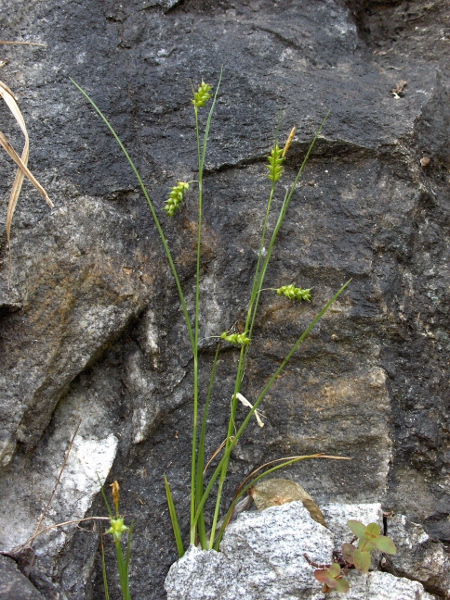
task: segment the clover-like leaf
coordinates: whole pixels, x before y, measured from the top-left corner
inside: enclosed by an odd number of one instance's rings
[[[390,538],[386,536],[381,535],[372,541],[372,542],[378,550],[384,553],[393,555],[396,554],[396,546]]]
[[[371,556],[370,552],[362,551],[358,549],[355,549],[353,556],[355,568],[362,573],[366,573],[369,571],[371,560]]]
[[[327,576],[328,578],[328,572],[327,574],[328,569],[316,569],[314,572],[314,577],[321,583],[325,583]]]
[[[340,574],[341,570],[341,568],[338,563],[333,563],[327,570],[328,576],[333,579],[337,578]]]
[[[349,584],[347,580],[342,577],[340,564],[334,563],[327,568],[319,569],[315,570],[314,573],[315,578],[320,582],[324,584],[322,591],[324,593],[328,593],[334,590],[341,593],[346,593],[349,589]]]
[[[366,527],[364,524],[356,520],[348,520],[347,525],[354,535],[355,535],[359,538],[363,537],[365,533]]]
[[[342,577],[341,578],[337,580],[336,585],[337,583],[335,590],[336,591],[340,593],[348,593],[350,586],[348,580]]]
[[[344,543],[341,550],[344,560],[350,565],[354,564],[354,560],[353,556],[356,549],[354,545],[349,543]]]
[[[341,569],[338,563],[333,563],[331,566],[325,569],[318,569],[314,571],[314,575],[316,579],[322,583],[325,583],[328,587],[332,588],[336,588],[336,579],[340,577]]]

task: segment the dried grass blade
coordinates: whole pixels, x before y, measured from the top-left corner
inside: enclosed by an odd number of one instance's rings
[[[29,155],[29,138],[24,119],[19,108],[13,93],[7,85],[0,81],[0,95],[16,120],[24,136],[25,140],[24,146],[20,157],[4,135],[0,131],[0,144],[19,167],[11,190],[8,207],[6,222],[6,232],[8,247],[10,247],[10,237],[12,220],[17,204],[25,175],[38,190],[44,198],[49,206],[53,209],[53,204],[44,188],[39,183],[29,170],[27,166]]]
[[[9,142],[4,134],[0,130],[0,145],[2,145],[5,150],[18,166],[23,173],[23,177],[25,174],[41,194],[49,206],[53,208],[54,206],[47,193],[43,187],[39,183],[28,168],[23,160],[17,153]]]

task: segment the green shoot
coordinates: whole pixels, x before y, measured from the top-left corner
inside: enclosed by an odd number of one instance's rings
[[[348,580],[342,577],[340,564],[334,563],[327,568],[315,570],[314,574],[315,578],[320,582],[324,584],[322,589],[323,593],[330,593],[332,590],[340,593],[347,593],[350,587]]]
[[[371,551],[378,550],[386,554],[396,555],[396,548],[391,539],[386,536],[380,534],[380,527],[375,523],[371,523],[366,526],[362,523],[356,520],[350,520],[346,523],[350,529],[358,539],[358,548],[352,543],[343,543],[341,551],[342,559],[339,564],[326,565],[314,571],[314,575],[317,580],[324,584],[322,591],[329,594],[331,591],[348,592],[350,586],[348,581],[342,576],[341,567],[346,575],[350,568],[354,568],[361,573],[365,574],[369,572],[371,561]]]
[[[184,548],[183,544],[177,515],[169,483],[165,474],[164,476],[165,488],[167,501],[175,538],[178,552],[180,559],[184,554]]]
[[[101,488],[101,492],[110,517],[110,527],[105,533],[112,535],[116,551],[117,565],[123,600],[131,600],[131,596],[129,586],[129,568],[131,549],[131,544],[133,525],[133,521],[130,527],[125,526],[123,518],[119,516],[120,488],[118,482],[114,481],[111,485],[112,489],[113,501],[115,511],[113,514],[102,483]],[[102,565],[104,588],[106,600],[109,600],[109,594],[103,543],[101,544],[102,558]],[[128,539],[125,558],[123,554],[121,541],[124,533],[128,533]]]

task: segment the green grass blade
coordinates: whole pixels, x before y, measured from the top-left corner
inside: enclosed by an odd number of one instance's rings
[[[136,177],[147,202],[159,234],[173,275],[175,280],[181,303],[192,348],[194,348],[194,336],[184,296],[178,275],[168,244],[152,202],[145,185],[138,170],[121,140],[112,125],[100,109],[94,102],[84,89],[79,86],[72,78],[68,78],[87,100],[104,122],[115,139],[130,165]]]
[[[101,546],[102,568],[103,582],[104,588],[105,600],[110,600],[109,590],[108,585],[106,567],[105,555],[104,550],[104,545],[102,540],[101,542]]]
[[[129,587],[129,583],[128,570],[126,562],[123,556],[123,554],[120,540],[115,540],[117,563],[119,572],[119,576],[122,593],[123,600],[131,600],[131,597]]]
[[[131,544],[134,525],[134,521],[132,521],[130,527],[129,526],[126,554],[125,562],[127,573],[129,572],[129,566],[131,554]]]
[[[279,232],[284,220],[293,195],[315,145],[320,134],[329,116],[329,111],[321,124],[309,146],[295,179],[290,189],[286,192],[276,225],[272,234],[265,259],[259,277],[258,286],[255,291],[256,295],[252,312],[251,324],[248,331],[249,336],[251,337],[253,330],[257,312],[260,296],[260,292],[263,287],[266,273],[271,257],[272,252]]]
[[[184,554],[184,548],[183,544],[177,515],[169,483],[165,474],[164,476],[165,488],[167,501],[175,539],[178,552],[180,559]]]
[[[199,162],[198,167],[198,222],[197,245],[196,268],[195,307],[194,332],[194,395],[193,418],[192,445],[191,468],[191,489],[190,520],[191,524],[190,537],[191,544],[195,544],[196,540],[196,532],[203,536],[205,535],[203,524],[199,523],[202,533],[196,531],[196,527],[192,527],[192,525],[196,510],[196,506],[203,493],[203,488],[197,489],[197,439],[198,417],[198,382],[199,378],[198,371],[198,351],[199,329],[200,303],[200,277],[201,255],[202,224],[203,204],[203,175],[210,129],[212,119],[217,101],[219,91],[223,72],[222,67],[213,100],[208,115],[203,140],[202,149],[200,153],[200,140],[198,112],[197,106],[195,110],[196,136]]]
[[[109,515],[110,519],[114,518],[110,505],[107,498],[103,483],[101,482],[100,478],[97,473],[98,480],[100,484],[102,496]]]
[[[218,344],[215,355],[211,372],[209,386],[204,408],[199,444],[198,458],[197,463],[197,479],[196,490],[201,492],[198,499],[200,500],[204,490],[204,476],[203,474],[205,462],[205,455],[206,435],[207,421],[210,403],[215,377],[217,363],[220,351],[220,344]],[[202,511],[197,522],[197,528],[199,537],[199,541],[203,549],[207,548],[205,523],[203,511]]]
[[[246,319],[245,330],[251,339],[256,317],[262,287],[263,288],[265,276],[278,233],[285,218],[289,204],[316,142],[330,113],[326,114],[310,145],[290,190],[286,192],[285,196],[275,228],[272,234],[266,256],[261,267],[262,252],[265,242],[268,221],[275,190],[275,182],[272,182],[263,228],[257,262]],[[237,404],[237,395],[241,388],[250,347],[242,347],[239,360],[231,409],[227,438],[227,448],[234,429]],[[219,517],[222,492],[228,469],[228,461],[225,460],[220,477],[213,523],[211,533],[211,541],[215,535],[215,528]],[[277,131],[276,144],[278,139],[278,127]]]

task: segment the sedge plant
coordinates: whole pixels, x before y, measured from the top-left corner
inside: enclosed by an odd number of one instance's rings
[[[188,311],[186,299],[172,254],[156,209],[136,166],[111,124],[85,91],[74,82],[73,83],[91,104],[115,138],[135,174],[148,204],[176,284],[192,351],[193,377],[193,412],[190,493],[190,513],[189,544],[198,544],[204,549],[219,548],[220,540],[234,505],[229,510],[225,519],[220,519],[222,498],[232,452],[240,440],[253,416],[291,358],[314,327],[351,282],[346,282],[325,305],[293,345],[280,365],[265,384],[246,416],[239,425],[237,417],[237,409],[245,381],[246,366],[252,346],[252,340],[261,294],[268,291],[264,286],[265,278],[279,232],[296,189],[317,139],[325,123],[326,117],[317,132],[292,183],[286,189],[272,230],[269,226],[269,218],[272,214],[274,201],[284,169],[286,155],[295,134],[295,127],[290,133],[285,144],[280,146],[277,130],[276,139],[267,159],[268,196],[254,276],[242,331],[223,331],[217,335],[218,343],[211,370],[208,389],[200,390],[199,363],[199,335],[201,320],[201,260],[205,164],[212,120],[216,106],[222,75],[222,71],[215,89],[203,81],[193,92],[192,105],[195,122],[198,174],[195,182],[179,182],[173,187],[163,208],[168,219],[176,219],[190,189],[195,185],[197,189],[197,214],[198,220],[196,248],[195,296],[193,314]],[[216,368],[221,348],[229,344],[233,345],[239,354],[226,438],[215,468],[210,476],[206,477],[205,458],[208,413],[212,399]],[[168,479],[165,476],[165,489],[178,552],[181,557],[185,550],[180,524]],[[312,301],[311,289],[303,289],[292,283],[287,283],[272,291],[293,301]],[[212,521],[207,523],[205,515],[205,505],[215,490],[215,503]],[[289,457],[277,465],[277,469],[297,461],[312,458],[326,458],[318,453],[310,456]],[[251,480],[238,491],[234,504],[255,481]],[[276,469],[272,468],[262,474],[257,474],[258,479]]]
[[[103,485],[101,485],[101,489],[103,497],[110,519],[110,528],[105,532],[112,536],[115,546],[118,571],[123,600],[131,600],[129,581],[129,568],[131,552],[131,541],[132,537],[133,523],[129,527],[125,525],[124,518],[120,516],[119,512],[120,494],[120,487],[118,481],[111,483],[114,508],[113,512],[108,501]],[[103,543],[101,544],[102,558],[102,565],[104,589],[106,600],[109,600],[109,592]],[[127,532],[127,543],[125,549],[125,556],[122,547],[122,536]]]

